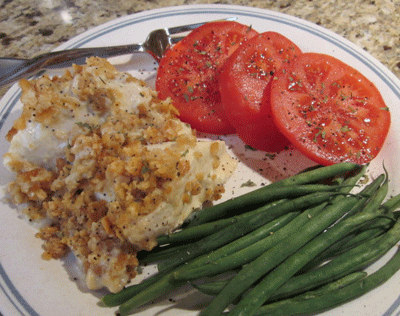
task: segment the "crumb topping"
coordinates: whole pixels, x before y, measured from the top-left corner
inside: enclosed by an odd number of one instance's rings
[[[75,66],[63,76],[51,78],[46,76],[32,81],[21,80],[23,111],[7,135],[11,147],[4,159],[5,165],[16,174],[15,180],[9,184],[8,189],[14,203],[27,205],[24,211],[31,221],[41,221],[45,223],[36,235],[43,240],[43,259],[56,259],[64,257],[71,249],[83,264],[88,287],[92,289],[106,287],[113,292],[121,290],[136,274],[138,263],[136,255],[139,250],[153,248],[156,244],[156,236],[173,231],[196,208],[200,207],[203,202],[217,200],[224,191],[223,184],[234,171],[236,164],[227,153],[223,142],[199,141],[192,129],[177,118],[177,111],[170,102],[157,99],[156,93],[139,80],[118,71],[102,58],[89,58],[85,66]]]

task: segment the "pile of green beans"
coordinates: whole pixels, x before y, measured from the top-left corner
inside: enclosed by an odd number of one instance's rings
[[[210,304],[200,312],[201,316],[227,315],[232,316],[293,315],[319,312],[339,305],[358,297],[382,284],[400,269],[400,251],[375,273],[368,275],[364,270],[391,250],[400,240],[400,212],[395,212],[400,204],[400,195],[388,198],[388,176],[386,171],[356,193],[350,193],[367,171],[367,167],[349,163],[342,163],[334,165],[312,169],[195,213],[177,232],[158,238],[159,247],[139,258],[143,264],[157,263],[159,272],[139,284],[128,287],[118,293],[105,295],[101,300],[105,306],[119,306],[119,315],[127,315],[146,304],[189,284],[201,292],[213,296]]]

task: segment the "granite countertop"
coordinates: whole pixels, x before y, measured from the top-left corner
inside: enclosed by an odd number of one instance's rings
[[[10,57],[27,58],[52,50],[62,43],[79,34],[93,27],[122,16],[146,10],[176,5],[207,4],[215,3],[222,4],[244,5],[278,11],[307,20],[322,26],[348,39],[364,49],[390,69],[400,79],[400,3],[395,0],[354,0],[350,1],[340,0],[208,0],[136,0],[132,1],[102,0],[93,1],[85,0],[76,1],[72,0],[1,0],[0,5],[0,57]],[[8,87],[0,87],[0,99],[4,94]]]
[[[301,18],[317,24],[330,30],[351,41],[367,51],[400,78],[400,1],[396,0],[252,0],[127,0],[123,1],[113,0],[28,0],[0,0],[0,57],[8,57],[29,58],[38,54],[51,51],[64,42],[93,27],[123,16],[146,10],[176,5],[210,4],[215,3],[221,4],[244,5],[277,11]],[[9,86],[0,87],[0,98],[3,97]]]

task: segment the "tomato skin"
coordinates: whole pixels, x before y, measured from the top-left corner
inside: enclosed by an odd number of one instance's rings
[[[382,97],[374,84],[356,70],[335,58],[327,55],[315,53],[306,53],[297,58],[296,63],[283,69],[272,82],[271,91],[271,107],[276,125],[300,152],[319,164],[328,165],[345,161],[363,164],[370,162],[379,152],[385,140],[389,130],[391,120],[390,113]]]
[[[290,144],[286,137],[276,128],[273,119],[269,99],[269,84],[275,72],[285,64],[289,63],[301,53],[300,49],[292,42],[281,34],[274,32],[265,32],[249,40],[231,55],[222,68],[220,76],[220,91],[225,114],[228,119],[235,128],[240,138],[247,144],[257,149],[272,152],[279,152]]]
[[[233,21],[221,21],[208,23],[196,29],[166,52],[159,65],[156,81],[156,88],[160,99],[171,98],[175,107],[179,110],[181,120],[188,123],[197,131],[214,134],[225,134],[234,133],[235,129],[224,116],[219,89],[218,77],[220,69],[228,57],[244,42],[258,33],[247,26]]]

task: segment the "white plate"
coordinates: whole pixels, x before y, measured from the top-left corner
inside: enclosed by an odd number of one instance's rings
[[[398,167],[400,154],[400,142],[396,137],[400,132],[400,113],[397,105],[400,98],[400,81],[380,63],[358,47],[337,35],[318,26],[293,17],[269,11],[239,6],[217,5],[197,5],[195,6],[181,6],[143,12],[115,20],[88,31],[61,45],[58,49],[121,44],[143,41],[150,30],[162,27],[180,25],[235,16],[239,22],[250,25],[258,31],[277,31],[288,37],[306,51],[313,51],[330,54],[346,62],[359,70],[377,85],[391,111],[393,123],[386,143],[381,153],[370,166],[370,174],[375,175],[382,172],[383,160],[391,178],[390,194],[400,193],[400,171]],[[41,241],[34,237],[35,229],[29,226],[5,200],[4,189],[13,176],[0,165],[0,185],[2,189],[0,196],[1,219],[0,224],[0,312],[5,316],[24,315],[39,316],[75,316],[82,315],[111,316],[115,310],[99,306],[99,298],[105,293],[101,291],[94,292],[85,290],[75,278],[80,279],[71,255],[64,261],[41,261]],[[241,159],[240,169],[227,185],[225,199],[253,188],[240,188],[240,184],[250,179],[260,185],[281,176],[287,176],[304,168],[312,163],[294,150],[290,150],[271,160],[265,153],[245,150],[243,144],[234,137],[227,137],[226,141],[233,146],[232,153]],[[323,315],[386,315],[399,315],[400,293],[400,274],[397,274],[383,286],[355,301],[327,312]],[[137,315],[182,316],[196,315],[199,309],[204,303],[204,296],[189,290],[189,296],[185,298],[174,296],[174,301],[166,299],[140,311]],[[20,91],[17,85],[13,85],[0,102],[0,153],[2,157],[8,148],[5,135],[20,113],[21,105],[19,101]],[[119,69],[128,71],[153,85],[157,66],[149,56],[142,55],[113,58],[111,60]]]

